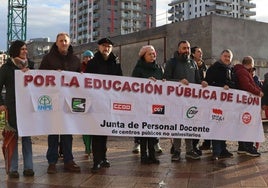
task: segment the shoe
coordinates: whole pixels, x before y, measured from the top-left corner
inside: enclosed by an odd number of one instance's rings
[[[158,159],[154,158],[149,158],[150,164],[160,164],[160,161]]]
[[[247,153],[247,149],[243,147],[238,147],[237,153],[240,154],[246,154]]]
[[[229,158],[233,157],[233,154],[229,152],[229,151],[225,149],[225,150],[222,151],[220,155],[220,158]]]
[[[135,153],[136,154],[140,152],[140,144],[136,143],[135,143],[133,148],[132,153]]]
[[[158,153],[162,153],[162,148],[161,148],[159,143],[158,143],[154,145],[155,152]]]
[[[111,166],[109,161],[108,160],[104,160],[100,163],[100,167],[105,168],[109,168]]]
[[[27,169],[23,171],[23,175],[27,177],[31,177],[34,176],[34,171],[31,169]]]
[[[185,158],[195,159],[196,161],[196,159],[200,159],[200,155],[199,155],[193,150],[189,152],[186,152]]]
[[[101,168],[100,164],[94,164],[92,168],[91,169],[92,174],[93,173],[97,173]]]
[[[254,157],[259,157],[261,155],[258,151],[257,153],[257,149],[254,147],[250,149],[249,148],[246,152],[246,156],[247,155]]]
[[[202,151],[197,148],[195,148],[193,149],[195,153],[196,153],[200,156],[202,156]]]
[[[71,161],[65,164],[64,165],[64,169],[70,172],[80,172],[81,170],[79,166],[73,161]]]
[[[151,162],[147,156],[143,156],[142,158],[141,156],[141,164],[151,164]]]
[[[10,173],[9,171],[8,177],[11,178],[19,178],[19,174],[18,171],[11,171]]]
[[[49,165],[47,169],[47,173],[50,174],[56,174],[57,173],[56,164],[49,164]]]
[[[178,151],[174,151],[174,153],[171,158],[171,161],[180,161],[180,152]]]

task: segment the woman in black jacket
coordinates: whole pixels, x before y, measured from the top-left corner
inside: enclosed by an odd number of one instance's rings
[[[4,110],[8,112],[8,121],[11,127],[17,131],[17,126],[15,96],[15,70],[20,70],[24,72],[30,69],[34,69],[34,63],[28,60],[27,57],[28,51],[25,42],[17,40],[11,44],[9,51],[10,58],[8,58],[6,63],[0,68],[0,91],[2,92],[4,86],[6,90],[6,94],[4,99],[0,94],[0,111]],[[31,137],[27,136],[28,137],[22,137],[22,151],[24,164],[24,168],[23,175],[26,176],[34,176],[32,154],[32,146]],[[10,170],[8,174],[10,178],[19,178],[18,167],[18,143],[17,143],[12,156],[11,161],[11,165]],[[16,135],[17,141],[18,139],[18,135]]]
[[[141,48],[139,52],[139,57],[140,57],[132,73],[132,77],[149,78],[155,80],[161,80],[163,77],[163,71],[161,67],[156,62],[156,52],[153,46],[151,45],[146,45]],[[149,164],[153,163],[158,164],[160,163],[158,159],[156,159],[154,146],[157,142],[157,138],[147,137],[142,137],[138,138],[140,140],[141,156],[141,163],[145,164]],[[147,155],[147,146],[148,148],[148,154],[150,155]]]

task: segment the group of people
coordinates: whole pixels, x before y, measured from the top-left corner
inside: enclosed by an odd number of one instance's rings
[[[238,64],[233,67],[231,65],[233,55],[230,49],[223,50],[220,56],[220,59],[208,68],[205,64],[202,58],[203,53],[201,48],[196,46],[191,48],[189,42],[185,40],[179,42],[173,57],[168,61],[164,67],[156,61],[156,49],[151,45],[142,46],[138,54],[138,59],[132,73],[133,77],[147,78],[153,80],[162,80],[177,81],[183,84],[195,83],[200,84],[204,87],[209,85],[213,86],[222,87],[226,89],[233,88],[244,90],[261,97],[263,96],[262,90],[254,81],[252,73],[254,66],[254,61],[252,57],[248,56],[242,60],[242,64]],[[58,33],[56,40],[48,54],[43,57],[39,69],[46,70],[51,70],[80,72],[121,76],[123,75],[120,62],[117,56],[112,52],[114,43],[108,38],[103,38],[98,41],[98,49],[95,54],[88,50],[83,53],[83,61],[81,65],[80,59],[74,55],[69,35],[66,33]],[[7,110],[10,115],[8,120],[11,126],[17,130],[16,115],[15,100],[15,88],[14,71],[18,69],[25,72],[34,67],[32,62],[27,58],[27,47],[25,42],[18,40],[11,44],[9,51],[10,58],[7,61],[0,69],[0,92],[5,86],[6,90],[6,95],[5,100],[0,96],[0,110]],[[59,155],[58,150],[61,146],[65,170],[71,172],[80,172],[80,168],[74,161],[72,150],[72,143],[73,139],[72,135],[48,135],[48,147],[46,155],[49,164],[47,170],[48,175],[57,173],[57,163]],[[99,135],[83,135],[83,140],[85,144],[85,152],[88,154],[93,153],[93,166],[91,169],[92,173],[96,173],[102,168],[106,168],[110,167],[110,163],[107,158],[106,154],[107,150],[107,136]],[[199,148],[199,140],[191,139],[185,139],[186,147],[185,158],[199,159],[202,154],[202,150],[212,148],[213,156],[214,161],[220,158],[232,157],[234,155],[228,151],[224,140],[205,140]],[[160,162],[156,157],[155,152],[162,152],[159,142],[159,138],[143,137],[135,138],[135,147],[133,152],[140,152],[140,162],[143,164],[159,164]],[[24,170],[23,176],[34,176],[31,139],[30,137],[22,137],[22,149]],[[238,153],[253,156],[260,156],[252,142],[239,142]],[[172,141],[172,152],[171,161],[179,161],[181,158],[181,145],[182,139],[175,137]],[[10,170],[8,174],[10,178],[18,178],[18,144],[17,144],[12,158]],[[236,82],[232,78],[232,72],[236,72]]]

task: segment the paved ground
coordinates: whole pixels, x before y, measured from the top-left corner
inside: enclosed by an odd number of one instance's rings
[[[234,158],[217,161],[211,161],[210,157],[211,153],[209,151],[205,153],[200,160],[196,161],[183,159],[179,162],[175,163],[171,163],[171,155],[169,154],[170,144],[170,139],[161,139],[160,142],[164,150],[163,154],[159,155],[160,165],[140,165],[139,154],[132,154],[131,150],[133,145],[133,138],[121,137],[109,137],[109,144],[108,157],[112,166],[107,169],[102,169],[98,174],[93,174],[89,171],[92,166],[92,158],[87,158],[84,152],[84,148],[81,136],[74,136],[74,146],[73,148],[75,160],[81,167],[81,173],[68,173],[63,170],[63,164],[60,159],[57,165],[58,169],[58,173],[54,175],[50,175],[46,173],[47,165],[45,154],[47,147],[46,136],[33,137],[34,163],[35,176],[28,178],[22,176],[21,162],[19,171],[21,175],[19,179],[10,181],[5,173],[4,166],[3,155],[0,155],[0,187],[10,187],[14,188],[18,187],[22,188],[27,187],[50,188],[71,187],[91,187],[98,188],[102,187],[107,188],[161,188],[201,188],[224,187],[243,188],[268,187],[268,145],[267,141],[259,146],[262,157],[254,158],[236,154],[237,142],[228,142],[228,149],[234,153]],[[265,126],[265,135],[267,140],[268,134],[268,127]],[[182,152],[182,157],[185,155]]]

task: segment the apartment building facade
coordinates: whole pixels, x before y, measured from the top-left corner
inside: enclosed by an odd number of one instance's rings
[[[256,15],[256,12],[251,9],[256,8],[256,4],[252,3],[251,4],[251,0],[173,0],[172,2],[168,4],[171,8],[167,12],[172,15],[168,17],[168,20],[172,22],[172,23],[191,19],[212,14],[214,14],[222,16],[245,19],[249,19],[253,18],[251,17]]]
[[[131,33],[151,28],[156,27],[156,0],[70,0],[70,33],[71,41],[73,45],[79,45],[87,43],[96,41],[101,38],[109,36],[110,37]]]

